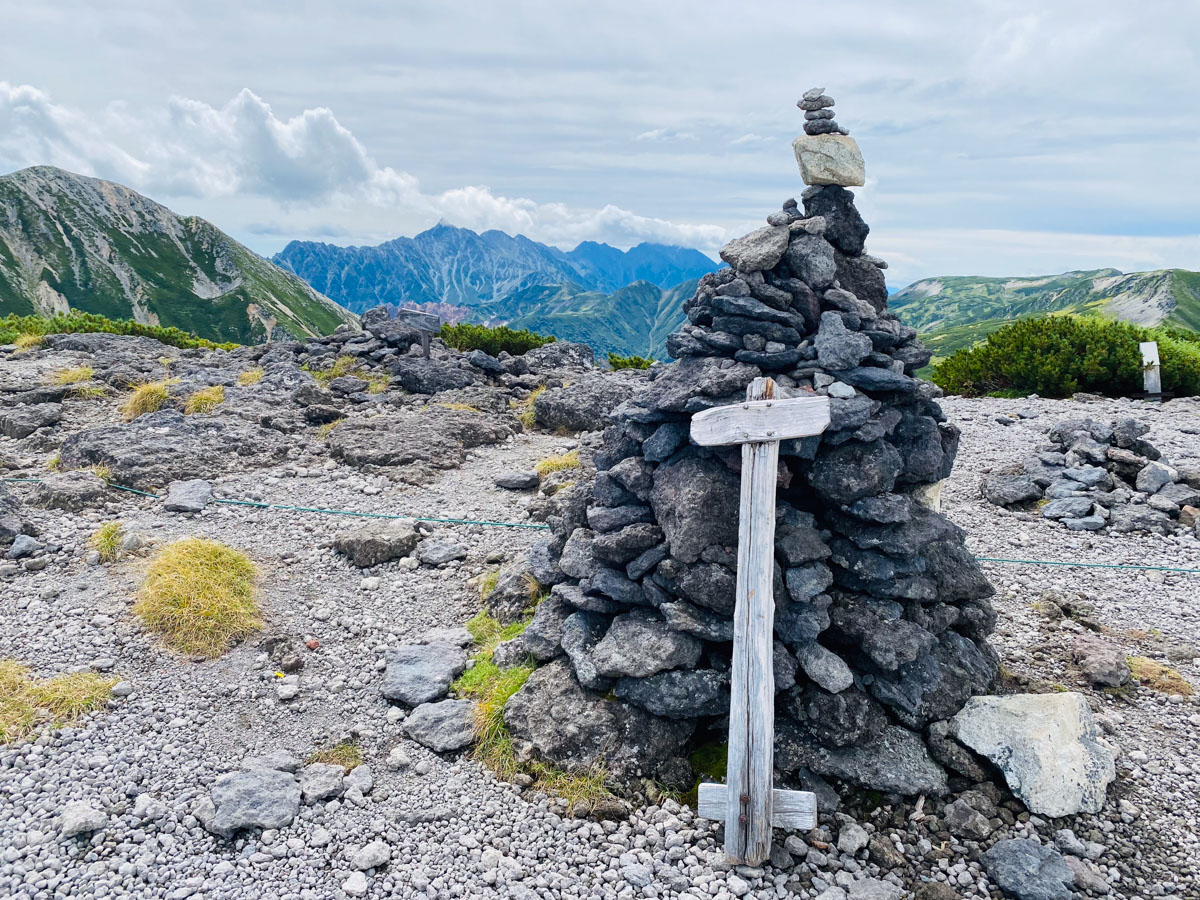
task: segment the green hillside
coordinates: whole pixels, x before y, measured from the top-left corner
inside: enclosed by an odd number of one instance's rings
[[[1010,321],[1030,316],[1064,314],[1096,315],[1144,326],[1169,325],[1200,331],[1200,273],[1179,269],[1172,269],[1125,274],[1112,268],[1032,278],[944,277],[921,280],[889,297],[889,308],[920,333],[924,342],[940,358],[946,358],[956,350],[973,345]]]
[[[552,334],[563,340],[586,342],[602,354],[613,352],[623,355],[637,355],[666,359],[665,338],[684,321],[682,302],[695,292],[698,279],[691,279],[666,290],[644,281],[635,282],[609,294],[586,290],[573,283],[554,286],[533,286],[517,292],[487,309],[492,321],[503,322],[516,329],[527,329],[544,334]]]
[[[269,329],[299,337],[326,333],[357,318],[313,290],[298,277],[261,258],[200,217],[183,217],[123,186],[46,167],[35,167],[0,177],[0,314],[51,315],[73,310],[181,329],[212,340],[246,343],[264,340]]]

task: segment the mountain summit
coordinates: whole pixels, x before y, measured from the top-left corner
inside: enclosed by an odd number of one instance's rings
[[[254,343],[279,330],[297,337],[327,333],[355,317],[290,273],[260,257],[200,217],[181,216],[125,186],[40,165],[0,177],[0,313],[53,315],[71,309],[152,324],[177,327],[209,339]]]
[[[382,303],[442,303],[467,307],[488,307],[530,287],[575,284],[588,291],[611,292],[637,281],[645,281],[664,289],[715,270],[718,265],[697,250],[647,243],[623,251],[605,244],[587,241],[568,252],[525,238],[494,230],[479,232],[440,223],[412,238],[402,237],[371,247],[345,247],[317,242],[291,241],[273,260],[301,277],[314,287],[357,313]]]

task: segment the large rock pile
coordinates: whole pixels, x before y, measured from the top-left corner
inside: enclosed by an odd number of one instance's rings
[[[888,313],[882,262],[863,252],[868,230],[844,184],[861,183],[861,158],[851,138],[825,132],[796,141],[802,172],[813,141],[840,141],[839,153],[859,160],[838,172],[836,156],[822,157],[822,182],[768,217],[766,226],[728,244],[720,253],[730,267],[704,277],[685,307],[688,321],[667,343],[676,361],[619,407],[595,454],[595,482],[570,494],[550,520],[554,539],[531,554],[543,583],[556,581],[521,642],[542,663],[507,708],[506,719],[519,751],[572,769],[602,762],[618,774],[686,784],[691,777],[686,755],[696,744],[725,739],[737,551],[740,450],[694,446],[689,440],[689,418],[700,410],[741,401],[753,377],[772,376],[784,394],[822,393],[831,399],[832,425],[820,436],[783,443],[780,453],[775,576],[776,767],[806,781],[814,773],[904,794],[946,792],[948,767],[975,765],[944,724],[971,696],[989,690],[999,666],[985,639],[993,628],[992,589],[964,544],[963,532],[931,506],[954,461],[959,432],[941,413],[938,388],[912,376],[930,357],[910,328]],[[817,90],[808,106],[827,110],[832,103]]]
[[[1150,427],[1131,418],[1109,423],[1086,419],[1072,419],[1056,423],[1049,431],[1049,443],[1014,466],[993,473],[980,484],[983,495],[992,504],[1014,507],[1039,502],[1041,515],[1072,530],[1123,532],[1139,531],[1168,534],[1176,530],[1200,532],[1200,484],[1191,484],[1144,436]]]

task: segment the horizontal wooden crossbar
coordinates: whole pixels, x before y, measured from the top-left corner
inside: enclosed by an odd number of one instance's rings
[[[830,423],[829,400],[822,396],[750,401],[708,409],[694,415],[691,422],[691,437],[698,445],[725,445],[777,441],[820,434]]]
[[[774,789],[772,793],[772,827],[796,830],[809,830],[817,825],[817,798],[812,792]],[[726,785],[714,783],[701,783],[698,789],[698,813],[701,817],[716,821],[725,821],[727,816],[728,790]]]

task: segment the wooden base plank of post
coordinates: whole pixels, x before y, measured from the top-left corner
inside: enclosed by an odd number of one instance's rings
[[[703,411],[692,418],[691,437],[699,445],[742,445],[742,460],[737,581],[731,687],[727,785],[701,785],[701,816],[725,819],[725,851],[730,863],[758,865],[770,856],[772,825],[792,821],[804,823],[794,827],[810,828],[815,821],[815,798],[811,793],[773,790],[774,710],[773,653],[773,575],[776,487],[780,441],[822,433],[830,421],[828,398],[817,396],[776,400],[773,380],[757,377],[747,389],[747,402]]]

